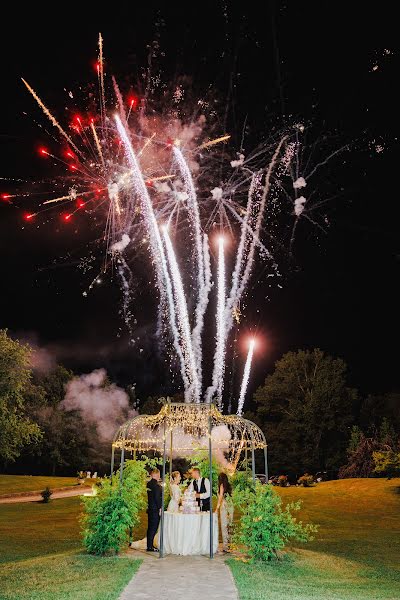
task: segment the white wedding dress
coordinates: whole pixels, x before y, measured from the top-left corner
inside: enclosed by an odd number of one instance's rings
[[[181,497],[181,491],[179,485],[173,482],[170,486],[171,499],[168,505],[167,511],[169,512],[173,512],[174,513],[179,512],[179,505]]]

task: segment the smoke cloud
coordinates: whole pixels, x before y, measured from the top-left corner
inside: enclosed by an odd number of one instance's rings
[[[127,247],[130,242],[131,241],[129,236],[128,235],[124,233],[120,241],[114,243],[110,248],[111,252],[121,252],[121,254],[126,247]]]
[[[33,331],[18,331],[10,334],[12,338],[24,344],[28,344],[31,350],[29,359],[30,361],[30,367],[34,370],[45,375],[52,371],[56,366],[57,363],[55,354],[51,348],[44,346],[40,344],[39,337],[37,333]]]
[[[95,425],[99,436],[104,441],[110,441],[113,437],[117,429],[123,422],[137,414],[129,405],[129,398],[125,391],[114,384],[108,384],[106,379],[107,375],[105,369],[96,369],[91,373],[75,377],[66,385],[66,394],[61,406],[66,410],[79,410],[84,420]]]

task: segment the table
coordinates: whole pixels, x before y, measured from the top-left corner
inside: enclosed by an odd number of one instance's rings
[[[210,549],[210,512],[203,512],[195,514],[189,514],[166,512],[164,514],[164,550],[165,554],[185,555],[209,555]],[[213,513],[213,552],[216,553],[218,546],[218,515]]]

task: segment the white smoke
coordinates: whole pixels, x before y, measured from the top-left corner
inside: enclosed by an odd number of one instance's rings
[[[295,189],[299,189],[305,187],[306,187],[307,184],[304,178],[303,177],[299,177],[296,181],[293,182],[293,188]]]
[[[180,202],[185,202],[188,198],[188,194],[184,191],[181,192],[177,191],[174,193],[176,200]]]
[[[172,458],[181,457],[189,457],[197,450],[208,450],[209,446],[209,439],[205,436],[200,438],[184,432],[183,428],[179,428],[173,430]],[[225,455],[229,450],[229,445],[231,438],[231,433],[229,429],[226,425],[219,425],[212,428],[211,434],[212,446],[212,452],[215,458],[220,465],[225,468],[229,468],[230,464]],[[152,435],[153,439],[159,439],[158,451],[161,451],[162,442],[161,437],[161,432]],[[170,449],[167,444],[167,455],[170,456]]]
[[[56,359],[54,355],[48,349],[44,347],[40,347],[35,345],[30,342],[31,349],[30,360],[30,365],[32,369],[44,374],[51,372],[56,366]]]
[[[234,160],[230,162],[232,168],[235,168],[243,165],[245,157],[243,154],[239,154],[238,160]]]
[[[306,202],[306,198],[302,196],[296,199],[295,198],[294,209],[295,215],[299,217],[302,213],[304,209],[304,206]]]
[[[40,342],[38,334],[33,331],[23,331],[19,332],[11,333],[12,338],[20,342],[28,345],[30,349],[29,360],[29,364],[32,369],[40,373],[45,375],[52,371],[56,367],[57,363],[56,354],[53,347],[47,346],[43,346]]]
[[[117,429],[123,422],[137,414],[129,405],[129,398],[125,391],[114,384],[107,384],[106,380],[107,374],[105,369],[96,369],[91,373],[75,377],[66,385],[66,394],[62,404],[63,408],[67,410],[79,410],[84,420],[95,425],[99,436],[104,441],[110,441]]]
[[[212,198],[217,201],[219,201],[221,200],[223,195],[223,191],[222,188],[218,187],[216,187],[211,190],[211,192]]]
[[[154,183],[153,184],[158,193],[167,193],[171,192],[171,189],[167,182],[163,181],[154,181]]]
[[[127,234],[123,234],[121,240],[117,242],[116,242],[110,247],[111,252],[121,252],[127,247],[130,242],[130,238]]]

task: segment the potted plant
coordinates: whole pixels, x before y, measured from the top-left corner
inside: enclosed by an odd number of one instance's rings
[[[278,478],[277,485],[279,485],[281,487],[286,487],[289,485],[288,481],[288,477],[285,475],[280,475]]]
[[[304,475],[299,478],[297,482],[299,486],[308,487],[312,487],[314,484],[314,480],[313,476],[307,473],[304,474]]]
[[[52,492],[49,488],[50,487],[46,487],[41,493],[43,503],[49,503]]]
[[[78,471],[77,474],[77,481],[79,485],[81,485],[85,483],[85,479],[86,479],[85,475],[83,471]]]

